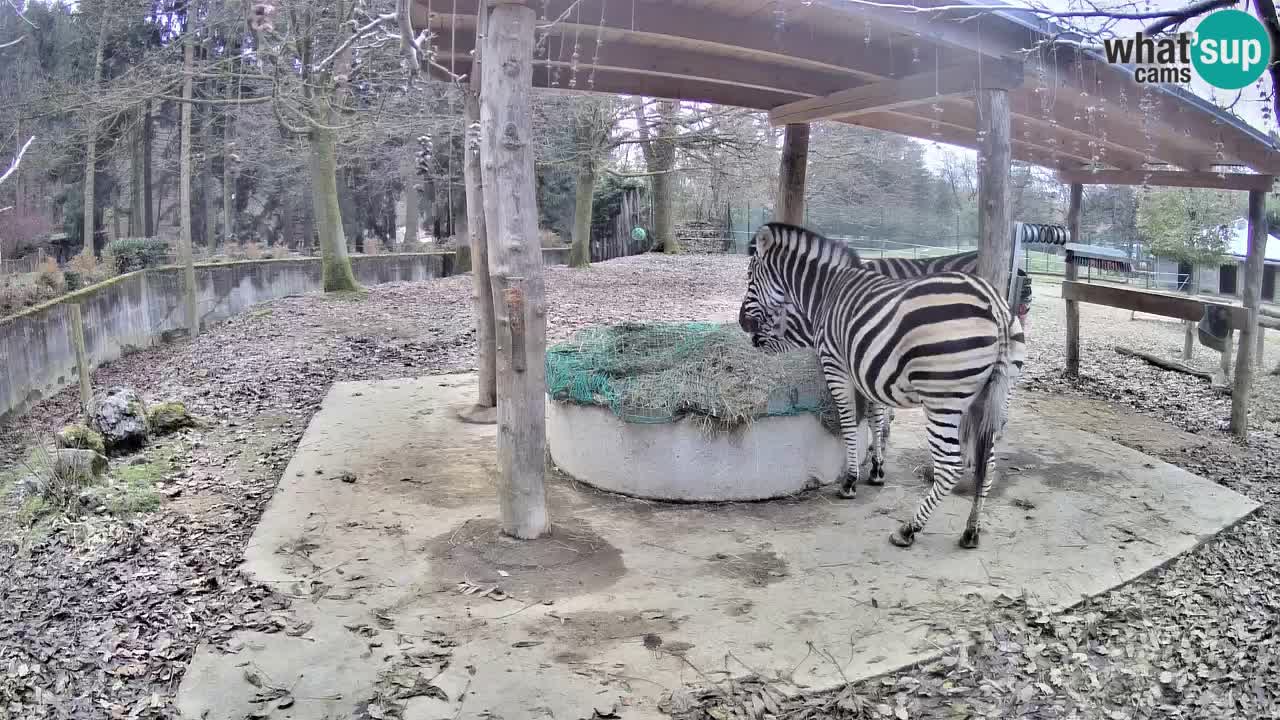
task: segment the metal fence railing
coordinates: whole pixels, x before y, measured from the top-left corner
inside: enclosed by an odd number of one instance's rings
[[[14,259],[0,259],[0,275],[6,275],[25,274],[37,272],[43,264],[46,256],[41,252],[35,255],[30,255]]]

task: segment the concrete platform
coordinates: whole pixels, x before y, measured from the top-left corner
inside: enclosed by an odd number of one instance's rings
[[[556,528],[553,537],[526,544],[502,539],[496,531],[493,426],[462,424],[453,413],[472,399],[472,375],[335,385],[308,429],[246,552],[244,571],[297,597],[282,633],[237,635],[230,655],[202,646],[183,679],[178,705],[186,718],[244,718],[258,699],[288,691],[288,707],[272,710],[272,718],[378,717],[435,718],[590,718],[595,710],[631,719],[656,717],[663,692],[725,674],[790,673],[796,687],[822,687],[883,672],[935,654],[983,624],[984,602],[1000,594],[1028,596],[1054,609],[1127,581],[1203,541],[1257,507],[1251,500],[1165,463],[1062,423],[1070,408],[1042,414],[1025,397],[1016,402],[1001,483],[989,502],[982,548],[967,552],[955,546],[970,502],[963,495],[946,499],[912,549],[891,547],[888,532],[912,511],[925,489],[910,469],[926,459],[918,413],[898,412],[885,488],[862,487],[854,501],[840,501],[829,487],[788,500],[746,504],[673,505],[626,499],[552,477],[548,492]],[[507,599],[460,591],[498,586]],[[1173,444],[1190,437],[1171,430]]]

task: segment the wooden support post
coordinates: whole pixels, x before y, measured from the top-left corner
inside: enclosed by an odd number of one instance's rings
[[[1068,377],[1079,377],[1080,355],[1079,302],[1072,300],[1065,300],[1066,320],[1066,365],[1065,372]],[[1066,221],[1069,235],[1069,242],[1080,243],[1080,221],[1083,187],[1080,183],[1072,183],[1069,189],[1069,203]],[[1070,250],[1065,252],[1065,280],[1074,281],[1078,276],[1077,268]]]
[[[522,540],[540,537],[549,530],[544,483],[545,457],[545,295],[535,196],[531,112],[533,46],[536,11],[530,6],[501,2],[490,10],[482,47],[480,110],[482,140],[480,152],[496,332],[497,448],[500,483],[501,526],[504,533]]]
[[[474,307],[476,326],[478,390],[476,406],[469,420],[491,422],[496,420],[493,409],[497,406],[494,316],[494,298],[490,276],[490,269],[481,163],[480,81],[474,64],[470,84],[464,93],[466,124],[464,174]],[[477,20],[477,37],[483,37],[485,13],[480,11]],[[483,66],[481,58],[478,53],[475,62]]]
[[[1251,190],[1249,194],[1248,245],[1245,276],[1243,286],[1243,304],[1247,313],[1247,320],[1240,329],[1239,347],[1237,352],[1235,382],[1232,397],[1231,428],[1239,439],[1246,440],[1248,429],[1248,406],[1254,368],[1255,334],[1259,331],[1258,322],[1265,249],[1268,235],[1265,213],[1266,190]]]
[[[86,349],[82,309],[80,304],[68,304],[70,327],[70,335],[75,354],[79,378],[80,400],[81,414],[87,418],[88,409],[92,396],[92,389],[90,375],[90,367]]]
[[[798,225],[804,224],[805,206],[805,190],[810,129],[808,123],[786,124],[780,166],[776,216],[778,221]]]
[[[989,282],[1003,295],[1008,285],[1008,275],[1012,262],[1012,242],[1010,201],[1011,119],[1008,90],[984,87],[978,92],[977,105],[978,117],[977,124],[979,140],[978,157],[979,245],[978,274]]]
[[[1184,343],[1181,357],[1185,361],[1193,358],[1196,339],[1196,321],[1186,320],[1183,322],[1184,328]]]

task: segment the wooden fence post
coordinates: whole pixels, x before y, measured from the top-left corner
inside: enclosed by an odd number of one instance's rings
[[[482,137],[481,160],[496,329],[497,451],[500,480],[501,527],[504,533],[520,539],[533,539],[546,534],[550,526],[545,497],[545,347],[546,315],[542,260],[537,229],[537,205],[534,187],[531,109],[533,44],[536,13],[532,6],[500,2],[490,10],[482,47],[480,102]]]
[[[1079,303],[1068,299],[1065,303],[1066,319],[1066,376],[1075,378],[1079,376],[1080,349]],[[1083,185],[1074,182],[1069,188],[1069,203],[1067,217],[1068,238],[1070,243],[1080,243],[1080,218],[1082,203]],[[1073,281],[1078,280],[1078,269],[1071,251],[1067,249],[1064,253],[1064,275],[1066,280]]]
[[[1232,395],[1231,429],[1239,439],[1246,440],[1248,429],[1248,408],[1254,367],[1255,333],[1259,331],[1258,321],[1265,250],[1268,234],[1265,212],[1266,191],[1252,189],[1249,193],[1248,237],[1248,248],[1242,300],[1247,311],[1247,319],[1240,331],[1239,347],[1237,351],[1235,383]]]
[[[87,418],[88,408],[92,398],[92,392],[89,362],[86,349],[83,320],[81,304],[70,304],[68,307],[71,339],[75,353],[79,380],[81,414]]]

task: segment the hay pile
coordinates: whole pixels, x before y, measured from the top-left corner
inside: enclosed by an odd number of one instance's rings
[[[832,401],[812,351],[771,354],[752,348],[748,336],[733,324],[692,323],[667,325],[631,324],[583,329],[569,341],[550,348],[547,354],[547,385],[550,396],[559,401],[604,406],[629,422],[671,422],[691,415],[721,426],[738,426],[764,416],[813,412],[838,427]]]

